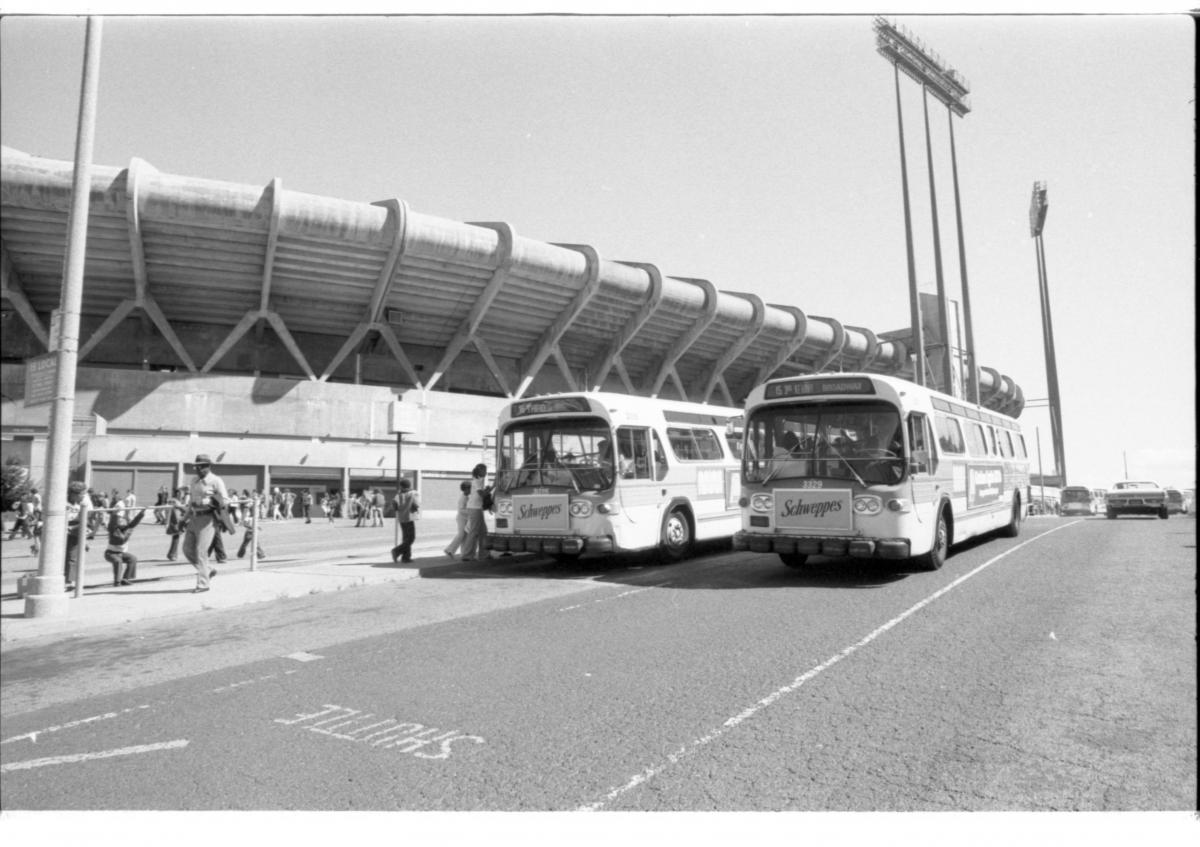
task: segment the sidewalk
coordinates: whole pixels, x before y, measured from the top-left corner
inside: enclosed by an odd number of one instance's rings
[[[0,641],[5,644],[45,636],[72,636],[94,628],[218,609],[417,578],[423,575],[451,572],[462,565],[441,552],[455,532],[454,512],[429,512],[419,523],[412,564],[392,563],[389,554],[394,532],[390,523],[381,529],[327,524],[266,525],[263,534],[268,556],[251,572],[248,557],[214,565],[218,571],[209,592],[195,594],[196,573],[191,564],[144,557],[138,566],[138,579],[130,586],[113,587],[111,567],[103,558],[105,541],[101,534],[91,542],[86,561],[83,597],[77,598],[71,593],[67,612],[62,616],[25,618],[25,600],[16,594],[16,580],[22,573],[35,573],[38,565],[25,540],[4,541],[2,595],[0,599]],[[240,532],[232,545],[226,535],[227,546],[234,554],[241,538]],[[158,535],[154,546],[165,546]]]

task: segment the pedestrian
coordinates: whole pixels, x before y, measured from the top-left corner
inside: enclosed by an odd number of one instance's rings
[[[469,514],[468,509],[468,503],[472,485],[471,481],[463,481],[460,485],[460,496],[458,500],[456,518],[457,532],[443,552],[452,559],[467,537],[467,527]]]
[[[282,520],[282,516],[281,511],[283,503],[283,498],[279,488],[275,487],[271,495],[271,519],[275,521]]]
[[[166,512],[166,533],[171,539],[166,558],[171,561],[177,560],[182,536],[186,526],[186,503],[187,489],[179,487],[168,501]]]
[[[371,526],[384,526],[385,498],[383,492],[376,487],[373,491],[371,506]]]
[[[339,493],[336,491],[329,496],[327,507],[327,519],[330,524],[334,524],[339,510]]]
[[[128,551],[130,537],[145,515],[146,510],[142,509],[130,520],[126,512],[118,510],[111,513],[108,525],[108,544],[104,557],[113,567],[113,586],[130,585],[136,577],[138,560],[136,556]]]
[[[196,594],[210,590],[210,580],[218,571],[209,568],[208,549],[217,530],[216,521],[217,517],[216,510],[223,509],[229,498],[224,481],[211,471],[211,458],[206,454],[198,454],[193,462],[197,475],[190,485],[190,501],[183,547],[184,554],[197,572]]]
[[[462,561],[470,561],[489,558],[486,544],[487,527],[484,515],[484,492],[489,490],[486,483],[487,465],[479,462],[473,469],[470,482],[471,490],[467,504],[467,532],[466,541],[462,551]]]
[[[259,519],[252,512],[248,512],[243,519],[243,524],[245,528],[243,539],[237,554],[237,558],[243,558],[250,545],[254,544],[256,551],[256,557],[260,560],[266,557],[260,543],[256,540],[256,527]]]
[[[356,527],[363,527],[365,523],[370,517],[370,500],[365,489],[359,492],[355,499]]]
[[[163,525],[166,521],[166,511],[160,507],[166,506],[172,494],[164,483],[160,487],[156,495],[155,522]]]
[[[408,563],[412,561],[412,546],[415,540],[415,521],[419,513],[419,494],[412,490],[412,482],[406,478],[402,478],[399,482],[399,491],[395,499],[395,518],[400,527],[401,543],[392,549],[391,554],[393,562]]]
[[[294,505],[296,498],[296,493],[291,489],[284,491],[283,499],[284,503],[283,516],[284,521],[289,521],[294,515]]]
[[[67,535],[64,562],[64,580],[68,589],[72,588],[72,571],[82,571],[80,566],[79,533],[81,514],[82,509],[91,509],[92,505],[87,493],[89,487],[81,481],[69,483],[65,513],[67,524]],[[82,573],[78,573],[78,578],[83,579]]]
[[[27,494],[21,498],[17,508],[17,517],[9,535],[9,541],[13,540],[19,532],[24,539],[33,538],[32,528],[34,523],[33,514],[33,499]]]
[[[307,525],[312,523],[311,517],[312,497],[311,490],[306,488],[301,491],[300,497],[301,511]]]

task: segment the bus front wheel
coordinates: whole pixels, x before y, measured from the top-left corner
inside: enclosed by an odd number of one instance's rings
[[[949,544],[949,530],[945,510],[938,511],[932,546],[929,552],[915,558],[914,561],[921,570],[934,571],[939,570],[943,565],[947,555]]]
[[[691,525],[685,511],[678,507],[670,510],[664,519],[661,532],[660,551],[661,557],[667,562],[678,562],[687,556],[691,549],[692,539]]]
[[[807,554],[793,553],[782,553],[778,555],[785,566],[794,569],[801,569],[805,566],[807,558]]]

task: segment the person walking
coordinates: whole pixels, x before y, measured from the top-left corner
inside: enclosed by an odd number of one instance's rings
[[[113,566],[113,586],[132,584],[132,580],[137,577],[138,558],[128,550],[131,535],[146,513],[144,508],[129,520],[127,511],[117,510],[111,513],[107,529],[108,543],[104,558]]]
[[[484,516],[484,493],[488,488],[486,483],[487,465],[479,462],[473,469],[470,482],[471,488],[467,503],[467,532],[466,541],[462,551],[462,561],[470,561],[489,558],[486,543],[487,526]]]
[[[64,580],[68,589],[72,588],[72,571],[80,571],[79,531],[81,512],[84,508],[91,509],[92,505],[88,493],[88,488],[85,483],[78,481],[69,483],[65,513],[67,525],[66,549],[64,559]],[[83,573],[78,573],[79,580],[83,578]]]
[[[256,540],[256,528],[259,518],[255,517],[252,510],[247,513],[243,519],[243,524],[245,528],[243,539],[237,554],[237,558],[243,558],[246,552],[252,544],[255,546],[257,559],[261,560],[266,557],[260,543]]]
[[[166,520],[165,510],[161,508],[167,505],[171,495],[171,493],[165,484],[160,486],[156,495],[155,522],[158,524],[165,524]]]
[[[183,542],[183,552],[197,572],[196,594],[210,590],[210,579],[218,573],[208,565],[208,550],[217,531],[215,510],[224,508],[229,499],[225,482],[211,471],[212,462],[208,454],[198,454],[193,462],[197,475],[190,485],[190,501],[186,529]]]
[[[283,498],[279,488],[275,487],[270,497],[271,505],[271,519],[275,521],[282,521],[282,516],[281,511],[283,503]]]
[[[171,561],[177,560],[182,537],[186,527],[186,506],[187,488],[178,488],[168,502],[166,508],[166,533],[171,539],[166,558]]]
[[[284,504],[283,515],[283,521],[290,521],[294,515],[294,505],[296,498],[295,490],[290,489],[284,490],[283,499]]]
[[[393,562],[408,563],[412,561],[412,546],[415,540],[415,521],[419,512],[419,494],[412,490],[412,482],[406,478],[402,478],[399,482],[399,491],[395,499],[395,518],[400,527],[401,543],[392,549],[391,554]]]
[[[301,512],[305,520],[305,524],[312,524],[311,518],[312,496],[310,489],[306,488],[301,491],[300,496]]]
[[[456,518],[457,532],[443,552],[452,559],[463,544],[467,536],[467,527],[469,514],[468,509],[468,503],[472,485],[471,481],[463,481],[460,485],[460,496],[458,500]]]

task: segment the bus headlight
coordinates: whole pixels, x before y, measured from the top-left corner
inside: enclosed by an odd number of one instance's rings
[[[907,513],[912,511],[912,505],[908,500],[900,498],[889,500],[887,504],[888,510],[899,513]]]
[[[620,505],[615,502],[602,502],[596,506],[596,511],[605,515],[612,515],[620,513]]]
[[[853,507],[855,513],[861,515],[874,515],[879,514],[882,510],[882,502],[878,497],[872,496],[861,496],[854,498]]]
[[[773,511],[774,507],[773,502],[773,495],[769,493],[759,493],[751,496],[750,501],[750,507],[753,511],[769,513]]]
[[[593,507],[591,502],[586,500],[572,500],[569,509],[571,517],[584,518],[591,516],[593,512]]]
[[[513,513],[513,507],[511,499],[502,499],[496,501],[494,505],[495,514],[502,517],[509,516]]]

